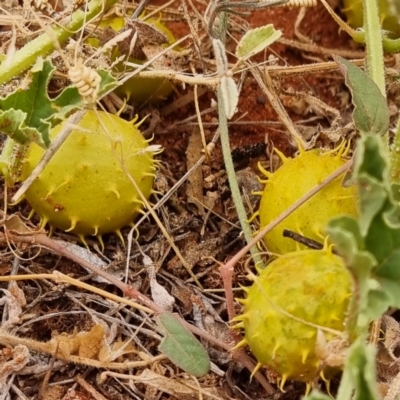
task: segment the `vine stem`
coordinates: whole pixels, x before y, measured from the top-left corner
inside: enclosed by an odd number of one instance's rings
[[[385,72],[383,54],[383,46],[382,42],[383,38],[380,22],[378,3],[378,0],[363,0],[364,18],[363,25],[365,33],[366,54],[366,70],[369,76],[376,84],[385,98],[386,97]],[[383,137],[386,138],[386,145],[389,150],[389,142],[388,133]]]
[[[386,96],[384,67],[382,38],[382,34],[379,17],[379,11],[377,3],[377,0],[363,0],[364,18],[364,23],[366,50],[367,48],[366,65],[367,71],[370,77],[377,85],[384,96]]]
[[[56,45],[55,40],[61,45],[67,41],[72,36],[76,33],[87,23],[98,17],[101,13],[105,11],[115,4],[118,0],[91,0],[86,11],[79,10],[75,11],[67,20],[62,20],[59,25],[51,28],[47,27],[45,32],[41,35],[28,43],[22,48],[16,52],[14,56],[10,59],[5,59],[0,65],[0,85],[2,85],[29,69],[36,61],[38,57],[45,57],[55,50]]]
[[[252,232],[249,225],[247,215],[243,203],[232,159],[231,152],[228,129],[227,117],[225,111],[221,89],[219,88],[217,93],[218,97],[218,111],[219,123],[220,137],[225,167],[233,200],[238,216],[245,239],[247,243],[251,242],[253,238]],[[260,252],[255,245],[250,247],[250,252],[255,263],[262,263],[262,259],[258,253]]]

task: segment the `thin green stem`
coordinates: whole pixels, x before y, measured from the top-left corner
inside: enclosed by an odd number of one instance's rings
[[[221,89],[219,87],[218,92],[218,111],[219,123],[220,137],[225,167],[234,204],[236,208],[241,226],[246,242],[250,243],[253,237],[248,221],[248,217],[245,210],[237,180],[232,159],[231,152],[228,129],[227,117],[225,111]],[[250,250],[255,264],[263,262],[255,245]]]
[[[65,26],[56,26],[52,28],[48,28],[49,30],[27,44],[15,53],[11,60],[7,59],[0,64],[0,85],[4,84],[30,68],[36,61],[38,57],[45,57],[53,52],[57,45],[56,40],[60,45],[62,44],[81,29],[85,24],[95,18],[115,4],[118,0],[91,0],[86,11],[78,10],[72,14]]]
[[[253,238],[252,232],[248,222],[248,218],[243,203],[242,198],[237,180],[232,158],[229,137],[228,121],[225,110],[224,100],[222,94],[221,88],[219,87],[217,92],[219,125],[220,137],[224,162],[228,180],[232,195],[233,200],[238,216],[245,240],[249,244]],[[226,33],[228,22],[228,14],[222,11],[219,15],[220,20],[219,33],[219,38],[224,44],[226,40]],[[262,259],[256,246],[252,246],[250,250],[253,260],[256,265],[262,265]]]

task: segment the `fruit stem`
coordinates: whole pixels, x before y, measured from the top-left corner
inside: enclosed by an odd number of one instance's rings
[[[55,50],[57,45],[56,41],[61,45],[67,41],[72,36],[76,33],[86,24],[96,18],[102,13],[115,4],[118,0],[91,0],[85,11],[79,10],[75,11],[69,18],[64,20],[58,25],[52,28],[47,27],[45,33],[28,43],[22,48],[16,52],[14,56],[10,59],[6,58],[0,65],[0,85],[4,84],[30,68],[36,61],[38,57],[45,57]]]

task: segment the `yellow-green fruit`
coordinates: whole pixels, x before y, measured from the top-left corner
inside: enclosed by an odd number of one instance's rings
[[[126,173],[130,174],[146,198],[151,195],[155,170],[152,152],[146,151],[148,144],[134,124],[112,114],[89,110],[79,123],[79,127],[71,131],[69,136],[25,194],[26,199],[41,218],[41,227],[48,223],[54,227],[75,233],[82,238],[87,235],[95,235],[99,237],[104,233],[113,232],[119,233],[120,228],[131,223],[142,207],[143,203]],[[32,144],[24,161],[21,174],[23,181],[29,176],[42,157],[44,150],[35,144]],[[54,139],[64,127],[64,123],[51,130],[51,138]]]
[[[259,211],[260,222],[261,228],[266,226],[298,200],[340,167],[344,165],[346,161],[342,156],[342,150],[335,154],[328,152],[323,152],[319,149],[305,151],[301,149],[297,157],[289,159],[280,154],[283,164],[274,174],[264,171],[268,178],[262,196]],[[342,214],[357,215],[357,199],[355,187],[342,187],[342,181],[343,177],[339,177],[324,188],[295,211],[266,235],[264,239],[269,251],[279,254],[283,254],[305,247],[283,236],[283,230],[287,229],[301,234],[309,238],[320,241],[329,220]]]
[[[168,79],[160,77],[151,78],[149,77],[141,77],[133,76],[114,90],[117,95],[126,100],[138,104],[142,104],[148,102],[151,104],[156,104],[164,100],[173,92],[174,86]],[[165,48],[174,43],[176,40],[172,32],[161,22],[161,18],[159,19],[150,18],[145,21],[147,24],[151,25],[166,36],[168,43],[161,46]],[[126,24],[126,19],[121,17],[116,17],[102,21],[99,28],[110,27],[118,33]],[[126,74],[132,73],[136,68],[127,66],[126,61],[136,64],[143,64],[146,60],[139,60],[132,57],[127,57],[127,60],[118,63],[115,68],[119,73],[123,72]],[[117,45],[114,49],[112,55],[113,61],[122,55]],[[98,42],[91,41],[91,44],[98,48]],[[175,46],[173,50],[180,51],[179,46]]]
[[[382,29],[389,31],[388,36],[393,39],[400,38],[400,15],[395,6],[394,3],[400,0],[378,0],[379,13]],[[355,28],[361,28],[363,25],[363,9],[362,0],[343,0],[342,12],[346,15],[348,24]]]
[[[281,256],[273,261],[255,278],[252,286],[248,290],[246,299],[241,301],[245,305],[243,314],[235,319],[245,331],[245,338],[242,344],[248,344],[252,352],[260,364],[270,367],[282,377],[281,388],[287,379],[309,382],[318,377],[321,361],[316,353],[317,335],[317,325],[324,334],[327,342],[335,338],[334,333],[323,329],[327,328],[337,331],[338,335],[345,330],[345,322],[353,286],[353,280],[340,257],[331,253],[329,249],[322,250],[308,250],[298,251]]]

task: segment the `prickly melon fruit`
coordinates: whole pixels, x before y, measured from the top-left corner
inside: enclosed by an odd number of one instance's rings
[[[400,38],[400,15],[396,8],[395,3],[399,0],[378,0],[379,13],[381,22],[382,29],[388,31],[388,36],[393,39]],[[355,28],[361,28],[363,25],[363,9],[362,0],[343,0],[342,12],[346,15],[348,24]]]
[[[331,252],[330,247],[322,250],[303,250],[290,253],[273,260],[258,276],[251,276],[255,283],[247,290],[246,299],[240,301],[244,306],[243,314],[235,318],[238,327],[244,328],[245,338],[239,345],[247,344],[258,361],[258,367],[265,365],[281,375],[281,389],[287,379],[310,383],[319,375],[321,361],[316,353],[317,337],[318,328],[324,333],[328,343],[345,330],[345,322],[353,287],[353,280],[342,259]],[[328,374],[324,370],[326,379]]]
[[[114,115],[104,112],[89,110],[79,123],[78,128],[71,131],[69,136],[25,194],[26,199],[41,218],[41,227],[45,226],[47,222],[52,226],[78,235],[84,240],[85,235],[97,235],[101,240],[101,235],[113,231],[120,235],[120,228],[131,223],[144,205],[121,164],[136,182],[145,197],[149,197],[152,191],[155,167],[152,151],[147,151],[148,144],[134,124]],[[32,144],[23,164],[21,173],[23,181],[29,176],[42,157],[44,150],[35,144]],[[51,138],[53,139],[60,133],[64,123],[51,130]]]
[[[174,87],[170,80],[160,77],[143,77],[133,76],[114,90],[116,94],[130,103],[141,104],[149,102],[151,104],[157,104],[166,99],[173,91]],[[176,41],[175,37],[172,32],[168,29],[166,25],[161,22],[161,14],[159,19],[151,18],[147,19],[145,23],[149,24],[166,36],[168,43],[161,47],[167,47]],[[114,17],[102,21],[99,26],[100,28],[111,27],[114,31],[119,32],[126,26],[126,18],[120,17]],[[122,73],[127,74],[132,72],[137,68],[131,67],[126,65],[126,61],[136,64],[143,64],[146,60],[141,60],[131,57],[126,57],[126,59],[116,64],[115,69],[117,73]],[[122,56],[118,45],[112,50],[112,57],[113,61]],[[89,43],[98,48],[98,39],[89,39]],[[174,50],[179,51],[180,47],[175,45]],[[145,18],[143,14],[140,18]]]
[[[268,178],[261,200],[260,207],[258,212],[261,228],[266,226],[299,199],[344,164],[346,160],[342,157],[344,148],[343,144],[337,153],[323,152],[319,149],[307,151],[300,149],[300,154],[294,158],[287,158],[277,151],[283,162],[282,166],[272,174],[260,167],[262,171]],[[342,187],[342,177],[339,177],[324,188],[295,211],[266,235],[264,239],[269,251],[279,254],[284,254],[304,247],[290,239],[283,237],[282,232],[286,229],[299,233],[309,238],[320,241],[325,227],[330,219],[341,214],[357,215],[357,199],[355,187]]]

